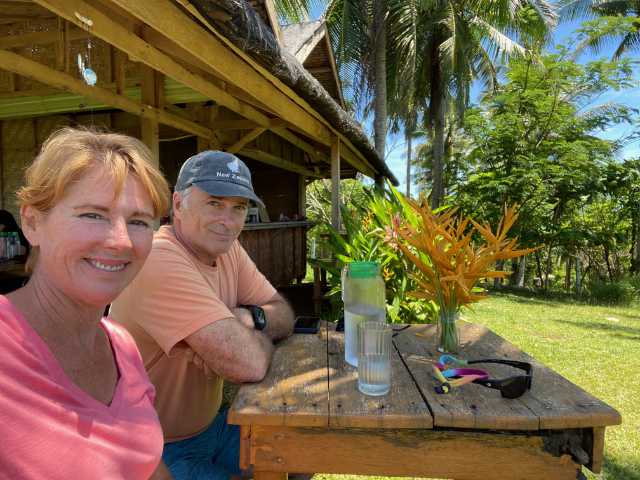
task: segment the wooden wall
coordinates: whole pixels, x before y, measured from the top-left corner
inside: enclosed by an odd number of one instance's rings
[[[0,207],[9,210],[17,217],[17,208],[15,202],[15,192],[23,183],[24,171],[36,156],[43,142],[54,131],[66,125],[83,125],[109,129],[140,138],[140,123],[137,116],[118,111],[45,116],[41,117],[0,121]],[[271,220],[277,221],[281,213],[292,219],[298,212],[298,174],[270,166],[247,158],[243,158],[251,170],[256,192],[265,203]],[[160,141],[160,166],[168,181],[173,186],[182,163],[190,156],[197,152],[197,142],[195,137],[178,138],[172,141]],[[260,137],[251,145],[290,161],[302,154],[280,140],[277,136],[265,133],[265,138]]]

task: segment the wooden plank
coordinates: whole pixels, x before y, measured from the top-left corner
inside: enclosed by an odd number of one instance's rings
[[[249,468],[251,463],[250,461],[251,449],[251,425],[240,425],[240,442],[239,461],[239,465],[241,469],[245,470]]]
[[[25,47],[29,47],[35,45],[41,45],[55,43],[59,41],[61,33],[61,30],[50,30],[52,31],[32,32],[16,35],[7,35],[0,37],[0,49],[5,49]],[[69,40],[75,40],[90,37],[90,33],[80,29],[74,28],[75,29],[70,29],[65,33]]]
[[[543,437],[500,433],[453,432],[407,429],[399,430],[295,428],[273,427],[254,427],[252,431],[252,462],[255,470],[282,472],[353,474],[439,478],[453,478],[457,480],[528,480],[532,479],[559,480],[576,480],[581,467],[573,462],[569,455],[555,456],[545,450]]]
[[[52,88],[13,92],[10,98],[8,92],[0,95],[0,118],[17,118],[29,116],[37,116],[80,111],[90,109],[94,111],[113,108],[113,106],[88,97],[82,94],[62,92]],[[188,103],[206,100],[207,98],[171,79],[164,79],[165,100],[168,104],[165,109],[167,113],[171,113],[190,122],[183,109],[172,109],[171,103]],[[141,99],[141,87],[129,86],[124,92],[124,96],[132,100]],[[113,93],[112,85],[102,85],[102,88],[107,89]]]
[[[173,59],[152,46],[103,13],[82,0],[34,0],[38,3],[79,26],[84,26],[77,16],[78,15],[92,20],[91,33],[113,45],[137,60],[155,69],[189,87],[246,118],[250,119],[262,126],[268,126],[269,118],[250,106],[241,102],[220,88],[203,78],[190,72]],[[154,9],[159,8],[154,4],[149,8]]]
[[[328,422],[327,359],[326,342],[326,330],[322,329],[316,334],[295,334],[278,344],[273,356],[270,368],[264,380],[259,383],[242,385],[229,411],[228,418],[229,423],[243,425],[269,425],[306,426],[327,426]]]
[[[436,325],[425,325],[415,326],[398,334],[394,339],[394,343],[431,409],[434,419],[434,425],[438,427],[453,427],[457,428],[539,430],[539,420],[531,411],[518,400],[502,400],[498,391],[489,391],[484,387],[473,384],[454,389],[448,394],[437,394],[434,389],[437,383],[432,374],[432,365],[440,355],[436,350]],[[470,338],[463,336],[461,341],[468,343]]]
[[[589,469],[595,473],[600,473],[602,469],[604,458],[605,429],[605,427],[596,427],[592,429],[592,443],[589,455],[591,460],[589,464],[587,465]]]
[[[252,130],[242,137],[236,142],[232,145],[225,149],[228,153],[236,153],[243,149],[245,145],[249,144],[252,141],[262,134],[265,130],[267,129],[263,127],[259,127]]]
[[[331,144],[331,136],[326,126],[303,109],[218,40],[184,14],[181,10],[168,0],[156,0],[153,4],[143,0],[112,0],[116,5],[171,39],[180,46],[210,66],[219,77],[243,90],[256,99],[272,107],[279,117],[283,118],[295,125],[311,137],[327,145]],[[207,49],[201,46],[207,44]]]
[[[340,230],[340,164],[340,139],[334,139],[334,142],[331,146],[331,223],[334,229]]]
[[[238,153],[252,159],[277,167],[297,173],[316,178],[320,178],[320,175],[298,164],[284,160],[274,155],[258,150],[245,148]]]
[[[155,70],[145,65],[141,65],[141,69],[142,79],[141,83],[142,103],[153,108],[158,108],[159,104],[159,79],[156,74]],[[157,120],[155,119],[141,117],[141,139],[151,151],[154,166],[159,167],[159,125]]]
[[[305,175],[299,175],[298,180],[298,205],[297,212],[300,217],[306,217],[306,189],[307,183]]]
[[[433,427],[433,419],[428,408],[398,355],[394,351],[392,357],[391,390],[387,395],[376,397],[361,394],[357,388],[357,369],[346,363],[344,359],[344,332],[330,331],[328,341],[329,381],[329,426],[334,427],[382,428],[425,428],[429,429]]]
[[[4,69],[35,80],[62,90],[70,91],[91,98],[141,117],[153,119],[164,124],[195,134],[206,135],[211,135],[212,131],[195,123],[164,111],[145,105],[97,86],[91,86],[69,75],[55,70],[29,59],[8,51],[0,50],[0,64]]]
[[[288,477],[286,472],[266,472],[257,470],[253,472],[253,478],[256,480],[287,480]]]
[[[530,362],[534,366],[532,389],[516,400],[503,399],[498,391],[474,384],[466,385],[445,395],[436,394],[434,390],[435,382],[431,374],[431,363],[437,360],[439,355],[436,351],[436,329],[434,325],[414,326],[396,337],[394,341],[433,412],[435,427],[477,428],[511,430],[533,430],[573,428],[587,428],[619,424],[621,420],[618,412],[527,355],[505,340],[482,326],[461,321],[460,335],[463,346],[460,357],[469,359],[480,358],[506,358]],[[497,378],[503,378],[519,373],[511,367],[485,364],[481,366]]]
[[[320,160],[328,164],[331,163],[330,159],[311,144],[303,140],[285,127],[277,127],[270,130],[310,155],[311,160],[318,162]]]

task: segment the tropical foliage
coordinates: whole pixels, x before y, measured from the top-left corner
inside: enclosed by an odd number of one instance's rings
[[[436,312],[435,305],[430,302],[423,302],[409,296],[409,292],[416,290],[417,285],[410,275],[415,268],[414,264],[402,255],[400,251],[389,241],[388,228],[395,215],[401,216],[409,225],[417,225],[419,219],[402,195],[392,187],[385,191],[372,187],[366,187],[359,192],[360,202],[342,206],[343,229],[339,230],[334,229],[327,223],[322,225],[326,234],[325,242],[331,253],[330,258],[325,259],[319,258],[311,260],[315,265],[319,265],[329,273],[329,281],[331,288],[327,296],[340,306],[340,273],[345,264],[354,261],[375,261],[380,263],[387,294],[387,316],[393,322],[405,323],[409,321],[418,323],[432,320]],[[328,202],[324,202],[324,209],[328,210]]]

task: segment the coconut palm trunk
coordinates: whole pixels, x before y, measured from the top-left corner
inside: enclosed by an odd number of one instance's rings
[[[386,16],[386,0],[374,0],[374,5],[373,34],[375,54],[374,77],[374,136],[375,148],[380,157],[384,160],[385,154],[387,127],[387,88],[386,43],[386,28],[385,24]]]
[[[445,97],[445,88],[441,60],[438,50],[441,40],[438,35],[432,43],[432,49],[434,49],[431,55],[431,90],[429,100],[429,106],[430,132],[432,140],[432,181],[431,208],[436,209],[442,204],[444,193],[443,175],[444,169],[444,157],[445,113],[444,109]]]

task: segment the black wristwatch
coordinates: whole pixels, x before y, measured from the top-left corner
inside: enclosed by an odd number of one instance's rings
[[[261,331],[265,329],[267,325],[267,321],[266,316],[264,310],[260,306],[252,305],[241,305],[241,307],[249,310],[252,316],[254,324],[254,329]]]

